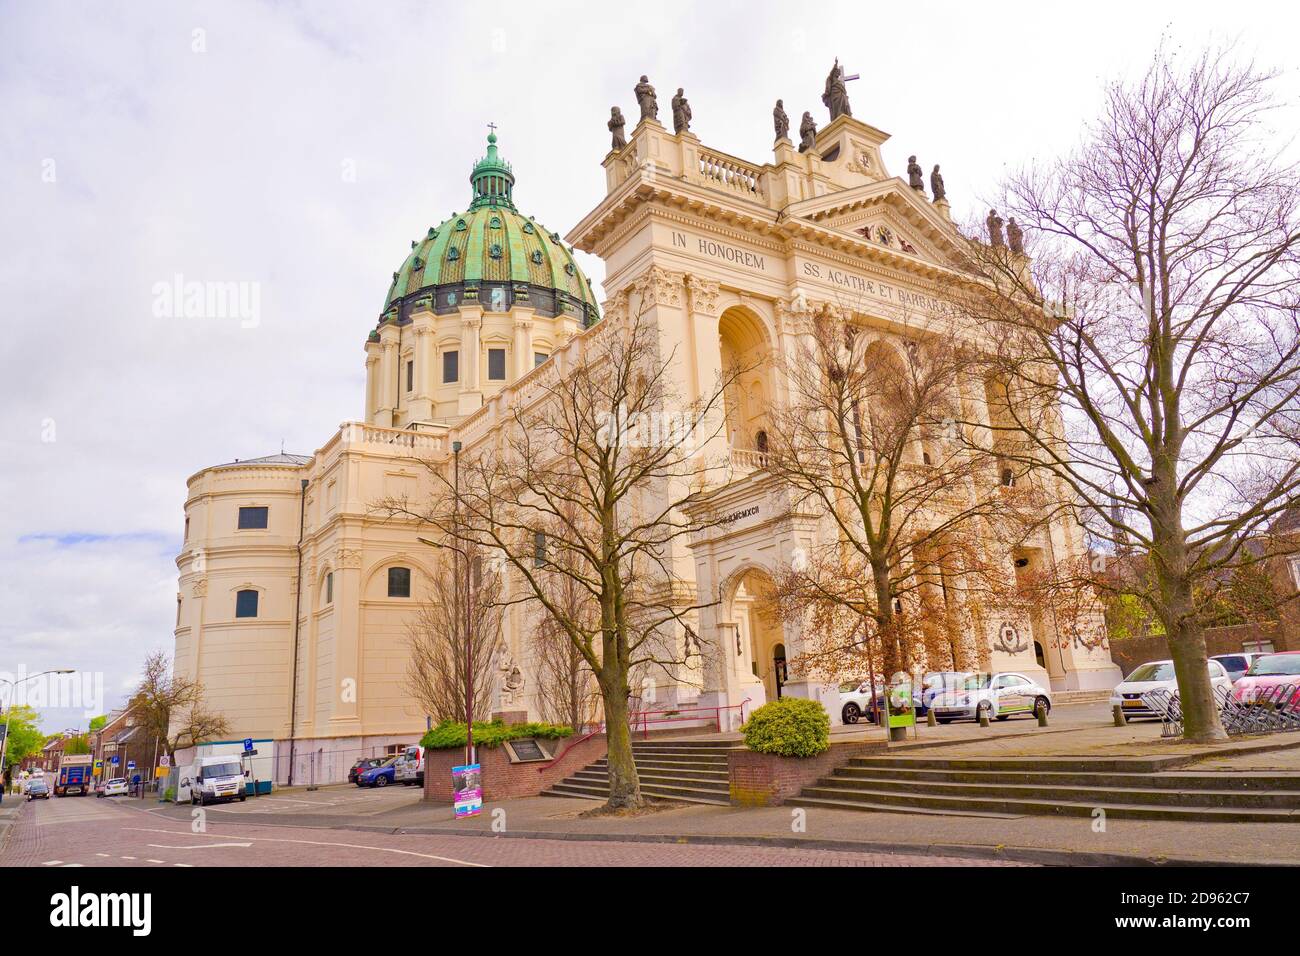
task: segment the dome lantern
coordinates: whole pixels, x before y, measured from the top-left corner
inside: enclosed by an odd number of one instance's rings
[[[469,209],[476,209],[485,206],[507,206],[513,209],[512,191],[515,180],[510,164],[499,157],[495,132],[490,132],[488,136],[488,146],[487,153],[473,168],[470,179],[473,189],[473,198]],[[494,129],[494,124],[488,124]]]

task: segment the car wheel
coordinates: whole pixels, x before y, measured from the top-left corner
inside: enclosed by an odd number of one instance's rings
[[[240,802],[245,802],[246,800],[246,794],[240,794],[239,799]]]
[[[842,714],[842,719],[845,724],[856,724],[859,720],[862,712],[856,703],[847,703],[843,709]]]
[[[953,718],[945,717],[937,717],[937,723],[946,725],[952,722]]]
[[[389,781],[387,777],[381,775],[376,778],[375,782],[375,786],[380,787],[384,787],[388,785]]]
[[[1008,719],[1010,715],[1003,714],[999,714],[994,718],[999,721],[1004,721]]]

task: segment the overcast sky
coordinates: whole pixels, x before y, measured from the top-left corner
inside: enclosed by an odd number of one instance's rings
[[[889,132],[885,161],[896,176],[914,151],[925,169],[941,162],[955,216],[966,220],[1009,167],[1066,151],[1096,108],[1103,81],[1141,68],[1161,38],[1190,53],[1207,42],[1236,41],[1240,55],[1282,69],[1278,97],[1297,103],[1296,16],[1277,4],[1024,3],[598,3],[82,3],[0,2],[0,299],[4,323],[0,425],[0,676],[66,666],[102,674],[106,708],[119,704],[149,650],[171,647],[186,478],[204,465],[279,451],[313,453],[342,421],[363,415],[364,341],[411,240],[468,203],[468,174],[492,121],[516,175],[520,210],[563,234],[602,198],[609,106],[636,117],[632,87],[643,71],[659,89],[662,116],[676,87],[685,86],[704,143],[758,162],[771,161],[771,105],[781,96],[794,122],[806,108],[823,124],[822,82],[836,55],[861,79],[848,85],[854,116]],[[187,281],[254,283],[260,297],[258,320],[156,316],[154,287],[179,275]],[[87,725],[81,708],[43,710],[46,730]],[[604,276],[599,260],[583,258],[594,283]]]

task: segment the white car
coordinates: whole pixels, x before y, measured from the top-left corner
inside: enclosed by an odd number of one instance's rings
[[[872,684],[869,680],[844,682],[840,686],[841,721],[846,724],[855,724],[861,719],[872,720]],[[884,690],[877,682],[876,689],[878,700]]]
[[[101,798],[115,796],[127,796],[129,792],[128,781],[124,778],[114,778],[106,781],[99,790],[97,795]]]
[[[1142,694],[1161,688],[1176,694],[1178,689],[1173,662],[1168,660],[1143,663],[1136,668],[1116,687],[1110,700],[1111,707],[1118,705],[1126,717],[1159,717],[1141,699]],[[1212,659],[1207,662],[1212,685],[1217,695],[1230,694],[1234,683],[1223,665]]]
[[[945,724],[957,719],[977,719],[983,710],[991,719],[1004,720],[1015,714],[1033,715],[1040,707],[1049,713],[1053,704],[1049,690],[1022,674],[1014,672],[970,673],[958,687],[936,694],[931,705],[938,722]]]

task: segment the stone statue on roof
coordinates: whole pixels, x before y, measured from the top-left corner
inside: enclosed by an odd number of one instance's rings
[[[692,115],[689,104],[684,94],[683,88],[679,88],[671,101],[675,134],[679,135],[688,131]]]
[[[618,151],[627,145],[625,135],[625,119],[618,106],[612,106],[611,111],[611,116],[607,126],[612,136],[611,148]]]
[[[924,195],[925,190],[924,185],[922,168],[917,161],[917,157],[913,155],[908,157],[908,167],[907,167],[909,183],[910,187]]]
[[[989,238],[990,245],[996,248],[1000,248],[1005,246],[1005,242],[1003,232],[1003,224],[1004,220],[998,215],[996,210],[990,210],[986,222]]]
[[[799,153],[806,152],[815,148],[815,142],[817,127],[815,122],[812,117],[810,112],[805,111],[802,118],[800,129],[801,142],[798,148]]]
[[[844,70],[836,58],[833,67],[826,79],[822,101],[828,107],[832,121],[841,115],[852,116],[848,98]]]
[[[775,133],[777,139],[784,139],[788,138],[789,132],[789,118],[784,109],[782,100],[777,99],[773,112],[773,118]]]
[[[937,163],[933,169],[930,177],[931,189],[933,196],[933,201],[937,203],[942,200],[946,200],[946,194],[944,180],[940,172],[940,167]]]
[[[641,75],[639,83],[633,88],[640,108],[640,121],[657,120],[658,113],[657,96],[654,86],[649,83],[647,75]]]
[[[1024,254],[1023,235],[1023,230],[1017,223],[1013,216],[1009,221],[1006,228],[1007,232],[1008,244],[1011,252],[1018,254]]]

